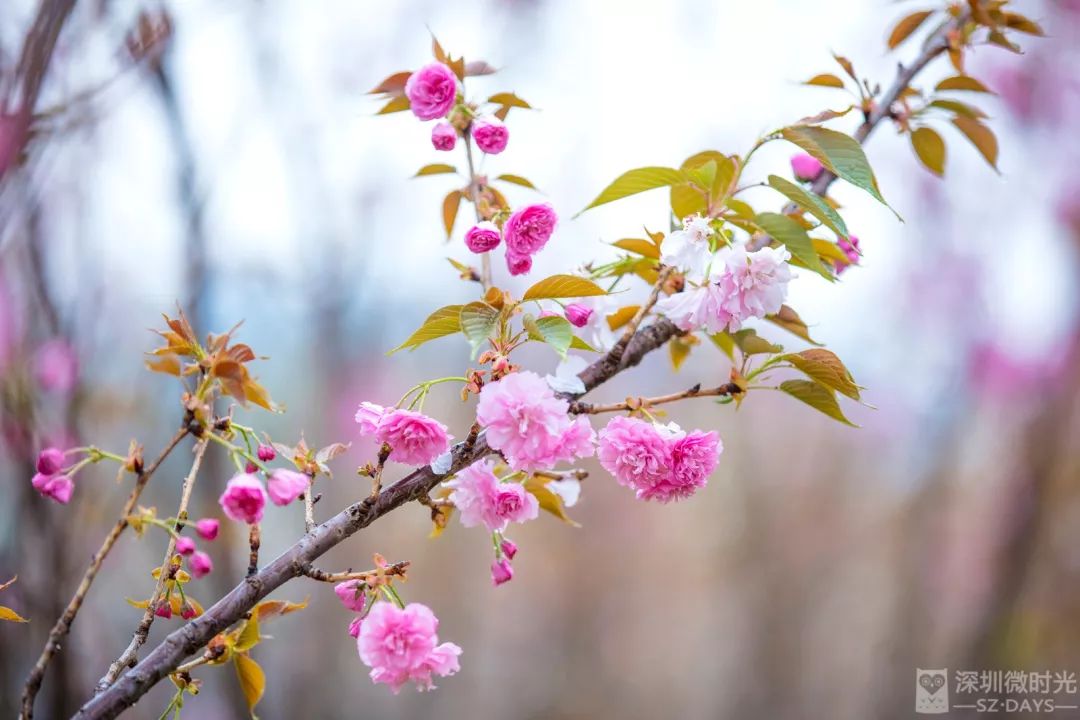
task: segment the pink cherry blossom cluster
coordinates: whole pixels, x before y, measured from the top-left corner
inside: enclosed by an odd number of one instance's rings
[[[48,447],[40,452],[36,464],[36,472],[31,481],[32,487],[44,497],[47,497],[61,504],[66,504],[70,501],[74,488],[73,474],[66,473],[64,467],[66,453],[55,447]]]
[[[424,121],[446,118],[458,103],[460,90],[458,80],[452,69],[442,62],[433,62],[412,73],[406,82],[405,93],[410,102],[410,109],[416,117]],[[509,137],[508,129],[498,117],[485,115],[472,118],[467,127],[467,131],[482,152],[493,155],[501,153],[506,148]],[[432,146],[438,151],[449,151],[455,148],[459,132],[453,123],[442,120],[433,127],[431,137]]]
[[[470,251],[479,254],[493,250],[505,239],[507,268],[512,275],[520,275],[528,273],[532,267],[533,257],[544,248],[557,226],[558,218],[553,208],[546,203],[528,205],[510,214],[501,229],[492,221],[482,221],[470,228],[465,234],[465,243]]]
[[[452,676],[460,670],[459,657],[463,651],[458,645],[448,642],[440,643],[437,632],[439,621],[430,608],[420,603],[411,603],[401,608],[390,602],[376,602],[357,625],[357,645],[360,658],[371,669],[370,676],[375,683],[388,684],[396,695],[407,682],[412,681],[420,691],[434,689],[433,676]]]
[[[187,558],[188,567],[193,577],[198,579],[213,571],[213,561],[206,552],[198,550],[195,541],[191,537],[183,535],[176,539],[175,544],[176,552]],[[197,521],[194,525],[197,534],[204,540],[211,541],[217,537],[220,525],[218,519],[204,518]]]
[[[514,471],[530,471],[550,469],[561,463],[594,454],[595,434],[586,417],[570,418],[568,402],[555,396],[548,384],[535,373],[523,371],[508,375],[496,382],[485,385],[481,391],[477,408],[477,421],[486,429],[488,442],[492,448],[501,452]]]
[[[361,435],[372,436],[379,442],[391,448],[388,459],[410,465],[428,465],[448,451],[451,437],[445,425],[421,413],[401,408],[388,408],[369,402],[362,402],[356,413],[355,420],[360,426]]]
[[[635,490],[638,499],[668,502],[687,498],[706,485],[708,477],[716,467],[723,446],[717,433],[697,430],[687,433],[673,424],[664,426],[634,418],[620,416],[612,419],[600,433],[598,455],[601,465],[615,476],[618,483]]]
[[[251,472],[253,466],[249,465],[248,472],[238,474],[229,480],[223,493],[219,499],[219,503],[227,517],[233,521],[254,524],[261,522],[268,499],[276,505],[283,506],[290,504],[302,495],[310,487],[311,479],[307,474],[283,468],[276,468],[268,471],[265,489],[257,472]]]

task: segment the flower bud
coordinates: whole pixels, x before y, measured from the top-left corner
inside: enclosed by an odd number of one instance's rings
[[[516,276],[526,274],[531,270],[532,264],[532,260],[531,256],[525,255],[519,255],[507,252],[506,259],[508,269],[511,275]]]
[[[793,173],[798,180],[806,182],[811,182],[817,179],[823,170],[822,164],[815,158],[805,153],[801,153],[793,156],[790,161]]]
[[[214,540],[218,535],[220,524],[218,520],[213,518],[205,518],[198,520],[195,524],[196,532],[204,539],[210,541]]]
[[[159,617],[166,619],[170,619],[172,616],[172,612],[170,602],[166,599],[159,603],[155,609],[154,614]]]
[[[188,560],[188,566],[192,574],[196,579],[201,578],[209,574],[213,569],[213,564],[209,555],[201,551],[195,551]]]
[[[454,149],[457,139],[457,133],[453,125],[446,121],[438,123],[433,127],[431,137],[432,144],[436,150],[443,151],[450,151]]]
[[[175,550],[182,555],[187,556],[195,552],[196,548],[196,544],[192,538],[185,536],[181,536],[176,541],[175,546]]]
[[[268,444],[259,444],[257,450],[257,456],[260,461],[265,462],[273,461],[276,457],[276,451],[274,447]]]
[[[181,609],[181,617],[186,620],[190,620],[196,616],[196,610],[192,605],[185,603]]]
[[[245,472],[248,474],[256,474],[259,470],[258,466],[254,463],[248,460],[245,466]]]
[[[360,580],[348,580],[337,584],[334,588],[334,591],[344,606],[348,609],[355,612],[359,612],[363,611],[366,601],[366,586],[364,582]]]
[[[60,449],[53,447],[48,447],[40,452],[38,457],[36,466],[38,472],[47,475],[52,475],[56,474],[62,469],[64,461],[64,453]]]
[[[70,500],[73,493],[74,484],[71,478],[65,475],[46,475],[39,473],[32,478],[32,485],[43,497],[47,497],[61,504],[67,504]]]
[[[499,154],[506,148],[509,135],[508,130],[502,121],[492,115],[474,119],[471,126],[471,133],[479,149],[487,154]]]
[[[591,308],[579,303],[573,303],[565,306],[565,317],[574,326],[580,328],[585,326],[588,322],[593,312]]]
[[[348,630],[350,637],[356,638],[359,636],[361,627],[363,621],[363,617],[358,615],[350,622]]]
[[[493,585],[498,586],[510,581],[513,576],[513,570],[511,564],[506,558],[493,561],[491,568],[491,574]]]
[[[267,483],[267,488],[271,501],[275,504],[281,506],[287,505],[295,500],[310,487],[310,478],[306,475],[292,470],[276,469],[270,473]]]
[[[504,538],[501,543],[500,548],[503,554],[508,560],[512,560],[518,551],[517,545],[511,539]]]
[[[477,224],[468,230],[465,235],[465,244],[471,252],[478,254],[492,250],[500,244],[501,240],[501,234],[499,229],[492,221],[482,221]]]

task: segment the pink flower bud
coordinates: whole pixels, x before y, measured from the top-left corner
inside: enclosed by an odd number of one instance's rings
[[[443,151],[450,151],[454,149],[457,139],[457,133],[454,127],[448,122],[439,122],[433,127],[431,137],[432,144],[436,150]]]
[[[240,474],[230,479],[223,494],[219,497],[219,503],[227,517],[235,521],[253,524],[257,523],[262,519],[267,497],[266,492],[259,480],[252,474]]]
[[[188,565],[192,575],[197,579],[208,575],[213,569],[213,564],[209,555],[202,551],[197,551],[192,554],[188,560]]]
[[[350,636],[354,638],[358,638],[363,620],[362,616],[357,615],[350,623],[348,630]]]
[[[793,156],[790,161],[793,173],[798,180],[806,182],[812,182],[821,174],[823,167],[821,163],[815,158],[805,153],[801,153]]]
[[[36,466],[39,473],[47,475],[53,475],[57,473],[62,469],[64,462],[64,453],[59,449],[52,446],[41,451],[38,457]]]
[[[509,560],[503,558],[492,562],[491,569],[491,574],[493,585],[498,586],[510,581],[513,577],[513,570]]]
[[[245,472],[248,474],[256,474],[259,470],[258,466],[254,463],[250,461],[247,461],[245,467]]]
[[[492,221],[482,221],[468,230],[465,235],[465,244],[471,252],[478,254],[492,250],[500,244],[501,240],[501,234],[499,229]]]
[[[847,238],[839,238],[838,243],[839,248],[844,252],[848,259],[850,264],[845,264],[838,261],[834,263],[835,269],[838,274],[842,273],[852,265],[858,264],[860,256],[859,245],[859,240],[857,236],[852,235]]]
[[[32,485],[43,497],[47,497],[61,504],[67,504],[70,500],[73,492],[74,484],[71,478],[65,475],[47,475],[39,473],[32,478]]]
[[[348,609],[355,612],[362,612],[365,606],[366,600],[365,584],[359,580],[348,580],[335,585],[334,590],[337,595],[344,606]]]
[[[485,153],[494,155],[502,152],[507,146],[509,134],[508,130],[502,121],[493,116],[487,116],[474,119],[471,125],[471,133],[479,149]]]
[[[196,551],[196,544],[192,538],[185,536],[181,536],[176,540],[175,547],[176,552],[185,556],[190,555]]]
[[[585,326],[588,322],[593,312],[591,308],[579,303],[573,303],[565,306],[565,317],[574,326],[580,328]]]
[[[517,553],[518,549],[517,545],[511,539],[504,538],[501,543],[500,547],[503,554],[508,560],[512,560]]]
[[[170,603],[166,598],[156,606],[154,613],[157,616],[166,619],[170,619],[172,616],[172,612]]]
[[[260,461],[265,462],[273,461],[276,457],[276,451],[273,446],[266,444],[259,444],[257,450],[257,456]]]
[[[295,500],[308,489],[310,482],[309,476],[296,471],[281,469],[275,469],[271,473],[267,482],[267,488],[271,501],[278,506],[287,505]]]
[[[518,255],[508,252],[506,256],[507,267],[511,275],[516,276],[526,274],[531,270],[532,264],[532,258],[528,255]]]
[[[213,518],[203,518],[195,523],[196,532],[204,539],[210,541],[214,540],[218,535],[220,524],[218,520]]]
[[[190,620],[196,616],[196,611],[194,607],[189,604],[183,604],[181,611],[181,617],[186,620]]]

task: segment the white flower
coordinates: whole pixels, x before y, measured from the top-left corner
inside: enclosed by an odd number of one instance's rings
[[[583,394],[586,390],[584,383],[577,375],[589,365],[584,357],[576,355],[568,355],[566,359],[560,362],[556,368],[554,375],[546,375],[547,384],[555,391],[577,394]]]
[[[713,232],[708,219],[695,214],[684,221],[683,229],[671,232],[661,243],[661,261],[666,265],[675,267],[694,278],[702,278],[712,258],[710,242]]]
[[[592,347],[600,351],[607,351],[616,343],[616,335],[611,329],[606,317],[619,309],[615,296],[607,295],[582,298],[576,302],[593,310],[588,319],[585,326],[581,328],[580,333],[581,338]]]

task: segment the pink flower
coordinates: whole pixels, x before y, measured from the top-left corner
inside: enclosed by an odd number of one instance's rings
[[[798,180],[806,182],[811,182],[817,179],[823,170],[823,166],[816,158],[804,153],[793,155],[790,161],[793,173]]]
[[[525,255],[518,255],[508,251],[506,254],[506,259],[508,270],[512,276],[517,276],[526,274],[532,269],[532,260],[531,256]]]
[[[392,409],[385,413],[377,426],[376,437],[380,442],[388,444],[392,449],[389,459],[402,463],[414,465],[428,465],[448,450],[450,437],[446,431],[446,426],[420,413],[402,409]]]
[[[515,257],[530,256],[538,252],[546,245],[557,225],[557,216],[551,205],[545,203],[529,205],[512,213],[504,225],[503,232],[507,247],[508,255],[512,253]]]
[[[252,474],[238,474],[228,481],[226,489],[219,499],[219,503],[228,518],[234,521],[252,524],[258,523],[262,518],[267,498],[267,494],[258,478]]]
[[[598,458],[602,466],[615,477],[618,482],[641,493],[646,492],[665,479],[670,474],[671,458],[671,448],[666,440],[652,424],[639,419],[618,416],[611,419],[608,424],[599,434]]]
[[[363,617],[358,615],[350,623],[348,627],[348,632],[351,637],[358,638],[363,620]]]
[[[32,485],[43,497],[47,497],[61,504],[67,504],[70,500],[73,493],[74,485],[72,478],[66,475],[46,475],[38,472],[32,479]]]
[[[588,323],[593,311],[590,307],[579,303],[571,303],[565,307],[565,317],[574,326],[580,328],[586,326]]]
[[[37,471],[45,475],[53,475],[58,473],[63,467],[65,455],[60,449],[53,447],[48,447],[40,452],[36,464]]]
[[[516,372],[483,387],[477,407],[477,419],[487,430],[487,438],[491,447],[502,452],[513,469],[530,471],[550,468],[561,462],[592,455],[595,436],[585,417],[579,417],[573,422],[567,414],[569,403],[556,397],[546,382],[533,372]]]
[[[275,469],[270,473],[267,483],[267,488],[270,499],[275,505],[282,506],[287,505],[295,500],[309,488],[310,482],[309,476],[296,471],[284,469]]]
[[[214,540],[218,535],[220,523],[217,519],[209,518],[205,518],[198,520],[195,524],[196,532],[204,539],[210,541]]]
[[[509,135],[508,130],[502,121],[495,116],[475,118],[471,125],[470,132],[480,150],[487,154],[499,154],[506,148]]]
[[[334,587],[334,591],[346,609],[356,612],[362,612],[365,606],[366,600],[366,584],[359,580],[354,579],[339,583]]]
[[[355,420],[360,426],[360,431],[362,435],[375,435],[378,425],[386,411],[385,407],[369,402],[362,402],[359,407],[355,415]]]
[[[182,605],[181,613],[181,617],[186,620],[190,620],[196,616],[196,611],[194,607],[188,604]]]
[[[517,553],[518,549],[517,545],[511,539],[504,538],[500,545],[501,552],[511,561]]]
[[[431,137],[432,144],[435,149],[441,151],[450,151],[454,149],[457,139],[457,133],[454,127],[448,122],[439,122],[433,126]]]
[[[722,450],[718,434],[713,432],[694,431],[684,435],[680,432],[668,440],[671,447],[671,471],[659,482],[650,488],[638,492],[638,498],[645,500],[658,500],[665,503],[690,497],[695,492],[706,485],[708,477],[717,465],[719,454]]]
[[[422,690],[433,688],[432,675],[448,676],[459,671],[458,657],[462,650],[452,643],[438,644],[438,620],[427,606],[417,603],[410,603],[403,610],[388,602],[380,602],[373,607],[359,628],[357,642],[360,659],[372,669],[370,675],[374,682],[388,684],[396,694],[407,681],[411,680]]]
[[[213,564],[209,555],[202,551],[195,551],[188,560],[188,566],[193,576],[197,579],[201,578],[209,574],[213,568]]]
[[[42,344],[37,350],[33,359],[33,374],[39,385],[46,391],[66,392],[73,388],[78,376],[78,361],[74,349],[65,341],[61,339],[53,339]]]
[[[849,261],[849,265],[838,261],[834,263],[835,269],[838,274],[842,273],[852,265],[857,265],[860,257],[859,240],[857,236],[852,235],[847,238],[842,237],[838,239],[838,246],[845,254]]]
[[[445,117],[455,103],[457,91],[457,78],[451,69],[443,63],[433,62],[421,68],[408,77],[405,87],[405,94],[409,98],[413,114],[421,120],[429,120]]]
[[[539,503],[519,482],[500,482],[493,472],[494,464],[491,460],[484,459],[476,462],[461,471],[445,485],[452,490],[449,499],[458,510],[462,524],[466,527],[483,525],[491,532],[503,531],[509,522],[522,523],[538,517]]]
[[[159,603],[155,609],[155,615],[165,619],[171,619],[172,613],[170,602],[168,600],[164,600]]]
[[[478,254],[492,250],[500,244],[501,240],[501,236],[499,228],[492,221],[481,221],[468,230],[465,235],[465,244],[470,251]]]
[[[180,536],[175,543],[175,551],[184,556],[190,555],[196,551],[196,544],[192,538],[185,536]]]
[[[276,457],[276,450],[272,445],[260,443],[257,448],[257,456],[260,461],[265,462],[273,461]]]
[[[493,584],[495,587],[510,581],[513,577],[513,569],[511,564],[508,559],[504,558],[494,560],[491,566],[491,575]]]

